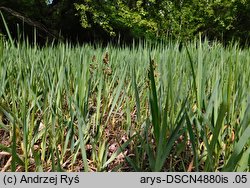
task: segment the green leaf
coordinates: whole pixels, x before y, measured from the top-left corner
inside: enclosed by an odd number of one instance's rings
[[[250,136],[250,126],[246,128],[242,135],[241,135],[239,140],[236,144],[233,150],[233,152],[230,157],[226,164],[222,170],[224,172],[230,172],[234,171],[238,163],[241,158],[244,147],[249,140]]]

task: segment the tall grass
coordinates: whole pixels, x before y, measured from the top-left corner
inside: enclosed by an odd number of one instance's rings
[[[41,47],[30,45],[26,42],[15,45],[15,41],[0,40],[0,129],[5,136],[0,144],[0,150],[10,153],[12,157],[12,167],[4,166],[7,171],[19,170],[24,171],[249,171],[250,119],[250,76],[250,49],[240,49],[237,44],[225,47],[217,43],[210,44],[206,41],[197,40],[186,44],[184,48],[180,47],[178,42],[170,42],[166,44],[151,45],[143,42],[137,46],[127,47],[114,47],[110,45],[105,48],[101,47],[94,48],[90,45],[74,46],[68,43]]]

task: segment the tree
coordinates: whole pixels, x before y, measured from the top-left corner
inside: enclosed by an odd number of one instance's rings
[[[2,0],[0,6],[9,8],[17,12],[33,21],[41,24],[54,34],[59,33],[65,38],[74,41],[87,41],[102,40],[107,41],[119,37],[125,41],[129,41],[134,38],[163,39],[170,37],[174,39],[186,40],[191,39],[200,33],[212,40],[217,39],[225,41],[229,41],[234,38],[245,41],[250,35],[249,16],[250,4],[245,0],[164,0],[70,0],[54,0],[49,6],[46,0]],[[5,15],[12,31],[16,30],[16,23],[22,26],[22,21],[16,19],[11,15]],[[27,35],[33,35],[32,23],[29,29],[24,28]]]

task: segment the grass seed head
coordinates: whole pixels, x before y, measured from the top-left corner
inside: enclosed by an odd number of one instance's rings
[[[106,52],[103,59],[103,63],[107,65],[108,63],[109,65],[109,56],[108,52]]]
[[[96,62],[96,57],[97,56],[93,55],[92,60],[92,62]]]
[[[109,76],[112,75],[112,69],[109,67],[105,68],[103,71],[105,72],[103,73]]]

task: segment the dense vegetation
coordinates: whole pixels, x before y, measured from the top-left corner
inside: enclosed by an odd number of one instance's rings
[[[168,0],[161,1],[157,0],[74,0],[54,0],[51,5],[44,0],[1,0],[0,7],[6,7],[19,13],[23,16],[21,20],[17,15],[2,9],[5,14],[7,21],[11,26],[13,33],[17,31],[17,21],[22,32],[24,26],[27,34],[32,36],[34,24],[37,26],[42,38],[51,37],[51,31],[57,37],[59,33],[65,38],[73,40],[83,41],[104,40],[108,41],[115,38],[119,38],[125,41],[131,41],[132,38],[165,39],[170,37],[173,39],[180,39],[184,40],[193,38],[200,33],[210,39],[216,39],[225,42],[233,40],[240,40],[244,45],[249,37],[250,31],[250,5],[248,1],[244,0]],[[40,27],[32,22],[22,25],[28,18],[35,22],[35,20],[45,27]],[[46,27],[49,32],[45,32],[42,28]],[[4,33],[4,28],[0,28]]]
[[[1,0],[0,5],[0,149],[0,171],[189,171],[250,171],[250,67],[250,50],[247,46],[250,32],[250,4],[244,0],[136,0],[55,0],[50,4],[44,0]]]
[[[178,42],[169,43],[167,46],[159,44],[153,46],[147,43],[141,43],[133,48],[108,46],[104,48],[87,45],[73,47],[69,44],[61,44],[41,48],[20,42],[17,46],[3,40],[0,49],[0,112],[1,116],[0,127],[1,138],[0,149],[1,164],[0,168],[4,171],[63,171],[167,171],[249,171],[250,142],[250,122],[249,79],[250,72],[249,65],[249,49],[240,50],[237,45],[225,47],[217,43],[210,44],[206,41],[202,42],[198,40],[187,44],[187,48],[180,48]]]

